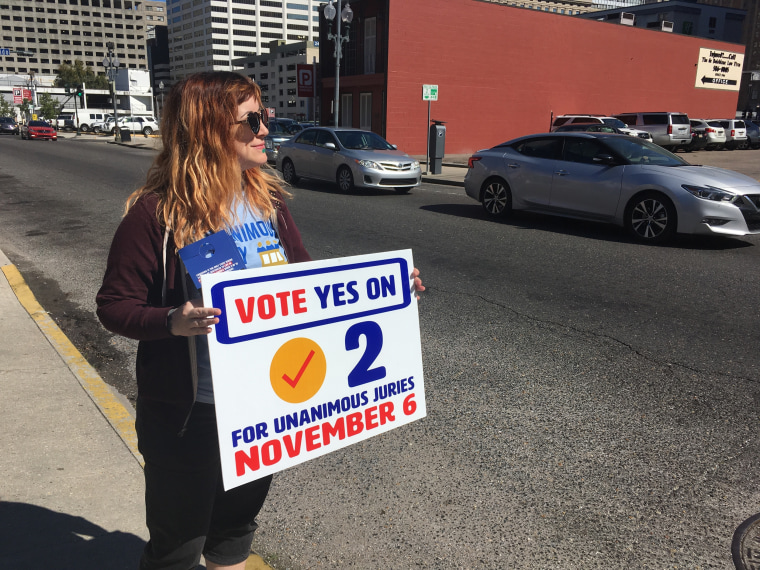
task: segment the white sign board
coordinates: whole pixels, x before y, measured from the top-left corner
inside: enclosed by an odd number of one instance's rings
[[[695,87],[700,88],[739,91],[743,64],[744,54],[705,48],[700,48],[696,74]]]
[[[422,100],[425,101],[438,101],[438,85],[423,85],[423,89]]]
[[[413,269],[411,250],[399,251],[207,275],[202,279],[204,304],[222,309],[220,321],[208,337],[224,487],[229,489],[361,441],[424,417],[426,413],[417,302],[410,275]]]

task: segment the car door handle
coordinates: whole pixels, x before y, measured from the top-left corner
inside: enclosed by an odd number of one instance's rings
[[[555,171],[554,174],[560,176],[564,176],[569,174],[569,172],[563,169],[557,171]]]
[[[511,168],[515,169],[520,167],[520,164],[514,163],[508,163],[508,167]]]

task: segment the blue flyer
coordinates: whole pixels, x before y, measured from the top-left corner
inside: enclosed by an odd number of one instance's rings
[[[179,254],[197,288],[201,290],[201,279],[203,275],[243,269],[245,268],[244,261],[231,235],[227,231],[222,230],[184,247],[179,250]]]

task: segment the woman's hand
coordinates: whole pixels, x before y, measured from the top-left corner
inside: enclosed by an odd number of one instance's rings
[[[207,335],[211,333],[211,325],[216,325],[219,321],[217,317],[221,314],[221,310],[216,308],[203,308],[201,299],[196,299],[187,302],[174,310],[168,317],[167,328],[172,335],[179,336],[184,336]]]
[[[413,291],[418,292],[426,291],[419,276],[420,273],[418,269],[415,267],[410,277],[413,281]],[[418,301],[420,299],[419,295],[415,295]]]

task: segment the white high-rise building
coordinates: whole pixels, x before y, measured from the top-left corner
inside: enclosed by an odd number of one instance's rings
[[[268,44],[273,40],[281,40],[289,43],[319,40],[319,7],[326,0],[167,0],[170,60],[172,79],[176,81],[196,72],[216,70],[234,70],[233,60],[248,56],[268,53]]]

